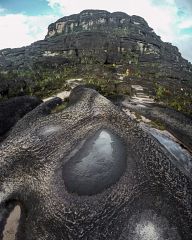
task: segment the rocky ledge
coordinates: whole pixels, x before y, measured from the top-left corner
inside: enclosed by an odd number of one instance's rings
[[[4,69],[31,68],[40,63],[58,65],[58,64],[87,63],[123,63],[129,65],[148,63],[155,64],[161,63],[159,71],[165,72],[169,75],[185,80],[190,78],[192,73],[192,65],[186,60],[182,58],[177,48],[168,43],[164,43],[148,25],[144,19],[138,16],[130,16],[122,12],[117,12],[111,13],[101,10],[85,10],[80,13],[66,17],[60,19],[48,27],[48,32],[44,40],[38,41],[26,47],[11,49],[4,49],[0,51],[0,66]],[[166,70],[164,68],[166,65]]]
[[[183,58],[178,50],[178,48],[162,41],[148,25],[144,19],[138,16],[131,16],[122,12],[116,12],[112,13],[101,10],[85,10],[78,14],[64,17],[53,23],[48,28],[48,32],[44,40],[38,41],[33,43],[29,46],[15,49],[6,49],[0,50],[0,70],[7,73],[7,70],[26,71],[35,71],[40,68],[42,73],[42,69],[58,68],[65,69],[70,66],[80,69],[79,73],[85,72],[85,69],[89,69],[89,77],[95,70],[105,66],[113,66],[115,73],[112,78],[120,79],[121,75],[129,77],[126,80],[144,85],[148,88],[154,85],[154,83],[163,83],[164,86],[168,86],[171,90],[191,89],[192,85],[192,64]],[[31,84],[28,78],[23,79],[21,78],[9,80],[9,83],[2,78],[0,85],[0,95],[5,95],[13,85],[17,85],[22,90]],[[99,70],[97,72],[101,73],[103,71]],[[86,66],[93,66],[88,68]]]
[[[0,239],[5,239],[5,234],[10,213],[13,208],[19,206],[21,211],[16,231],[16,239],[23,240],[51,239],[76,240],[88,239],[93,240],[97,239],[104,240],[147,239],[192,240],[192,210],[191,206],[192,188],[191,165],[189,161],[179,164],[176,158],[152,136],[148,132],[143,130],[139,125],[108,100],[93,90],[77,86],[72,92],[69,98],[69,105],[62,111],[55,113],[53,111],[57,104],[61,103],[61,99],[56,98],[41,104],[18,121],[0,145],[0,165],[1,169],[0,180]]]

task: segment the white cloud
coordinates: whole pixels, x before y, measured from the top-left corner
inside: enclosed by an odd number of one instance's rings
[[[181,22],[180,23],[178,26],[180,29],[189,28],[191,28],[192,26],[192,18],[188,19],[186,19]]]
[[[175,0],[175,2],[179,8],[184,10],[190,14],[192,14],[192,1],[190,0]]]
[[[192,62],[192,50],[191,52],[192,46],[192,36],[188,35],[181,35],[183,36],[179,36],[177,40],[178,41],[172,42],[181,50],[182,50],[181,52],[183,57],[187,59]]]
[[[0,49],[7,48],[12,48],[25,46],[30,44],[35,41],[40,40],[44,38],[47,32],[47,28],[49,24],[57,19],[57,17],[51,15],[39,16],[27,16],[23,14],[6,14],[8,15],[0,16],[0,31],[1,35],[0,42]]]
[[[5,9],[0,7],[0,14],[4,13],[5,11]]]
[[[155,8],[151,5],[152,0],[130,0],[124,1],[126,0],[112,1],[108,2],[110,1],[97,0],[97,1],[84,0],[78,1],[80,0],[47,0],[48,3],[50,7],[54,8],[56,7],[60,7],[60,11],[65,15],[76,13],[77,13],[85,9],[101,9],[111,11],[121,11],[126,12],[131,15],[135,14],[140,15],[149,15],[149,11],[153,10]],[[166,0],[167,3],[174,1],[172,0]],[[151,15],[154,12],[150,12]]]
[[[47,0],[48,4],[51,8],[59,8],[57,7],[62,8],[65,6],[65,1],[59,0]]]

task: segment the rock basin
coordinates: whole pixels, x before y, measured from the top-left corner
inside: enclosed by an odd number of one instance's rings
[[[68,161],[64,167],[63,174],[64,181],[68,191],[75,193],[79,195],[90,195],[98,193],[115,183],[121,176],[125,170],[126,166],[126,150],[125,146],[120,138],[116,135],[110,131],[106,129],[102,129],[95,133],[92,137],[88,139],[75,155]]]

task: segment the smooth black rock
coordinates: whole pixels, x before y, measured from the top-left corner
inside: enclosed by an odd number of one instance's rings
[[[32,110],[40,104],[42,103],[42,101],[36,97],[26,96],[22,96],[18,97],[12,98],[11,99],[4,101],[0,103],[0,136],[4,135],[9,129],[15,125],[17,121],[23,117],[24,115]]]

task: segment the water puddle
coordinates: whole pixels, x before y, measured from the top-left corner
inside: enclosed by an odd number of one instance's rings
[[[96,194],[102,191],[113,184],[118,181],[122,174],[125,170],[126,166],[126,150],[125,146],[119,137],[111,132],[107,130],[100,130],[93,136],[87,140],[79,151],[68,161],[64,167],[63,174],[64,181],[67,188],[69,192],[76,193],[80,195],[91,195]]]

